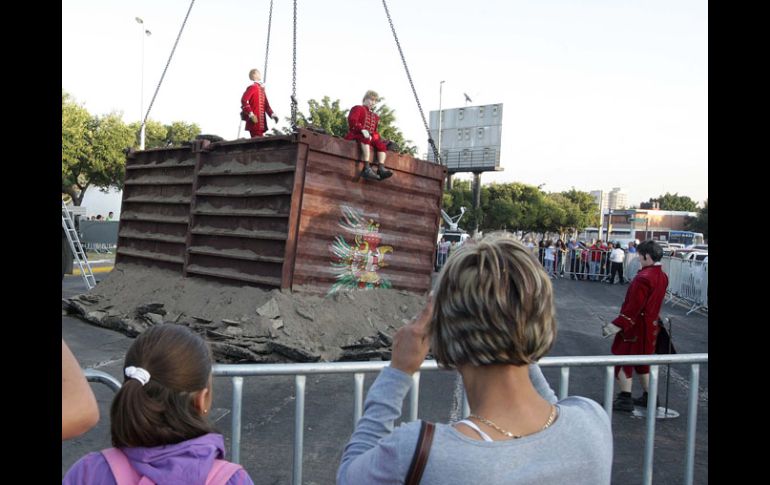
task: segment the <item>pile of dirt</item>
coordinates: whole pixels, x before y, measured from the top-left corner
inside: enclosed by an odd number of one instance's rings
[[[135,336],[151,326],[161,324],[176,324],[188,326],[210,342],[217,362],[300,362],[389,359],[393,333],[421,311],[426,297],[399,290],[347,291],[324,296],[294,291],[266,290],[248,286],[234,286],[193,278],[184,278],[176,272],[130,264],[120,264],[90,292],[62,301],[68,312],[94,324]]]

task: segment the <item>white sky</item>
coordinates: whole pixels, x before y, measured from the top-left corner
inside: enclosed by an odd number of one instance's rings
[[[439,106],[439,81],[444,80],[442,108],[463,107],[465,91],[476,105],[504,102],[501,173],[482,175],[482,183],[516,181],[543,186],[548,191],[624,188],[632,205],[667,192],[688,196],[701,204],[708,196],[708,9],[706,0],[388,0],[388,6],[426,117]],[[149,104],[191,1],[187,0],[67,0],[62,3],[62,86],[93,114],[122,111],[126,122],[139,120],[143,29],[135,20],[138,15],[152,34],[144,43],[144,108]],[[307,100],[328,95],[346,108],[359,104],[366,89],[375,89],[396,112],[397,124],[423,155],[428,150],[426,134],[383,9],[381,0],[298,0],[297,96],[301,110],[307,113]],[[197,0],[149,117],[167,124],[177,120],[199,123],[203,131],[234,140],[238,135],[240,97],[247,85],[249,68],[263,69],[269,0]],[[270,103],[281,119],[290,116],[292,25],[292,1],[275,0],[266,87]]]

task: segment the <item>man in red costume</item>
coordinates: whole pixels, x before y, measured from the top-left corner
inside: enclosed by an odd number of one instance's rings
[[[651,239],[640,244],[637,249],[641,268],[629,286],[619,316],[602,328],[604,338],[616,335],[611,349],[614,355],[649,355],[655,352],[658,330],[659,312],[663,302],[668,284],[668,277],[662,270],[661,261],[663,254],[662,247]],[[649,365],[641,366],[615,366],[616,383],[620,390],[613,404],[613,410],[632,412],[635,404],[646,406],[649,386]],[[644,391],[641,398],[633,399],[631,394],[632,386],[632,370],[636,371]]]
[[[354,106],[350,111],[348,118],[349,130],[344,139],[358,141],[362,152],[362,157],[364,164],[364,169],[361,176],[369,180],[383,180],[394,174],[385,168],[384,164],[386,156],[387,147],[377,131],[379,120],[379,116],[372,110],[379,99],[377,92],[371,90],[366,92],[362,105]],[[372,147],[376,153],[377,157],[378,173],[374,172],[370,164]]]
[[[270,116],[277,124],[278,116],[274,114],[270,106],[265,93],[264,87],[261,82],[261,74],[258,69],[252,69],[249,73],[249,78],[255,82],[247,88],[242,97],[241,102],[242,109],[241,114],[241,118],[246,121],[246,128],[253,137],[262,137],[267,129],[266,120],[266,114]]]

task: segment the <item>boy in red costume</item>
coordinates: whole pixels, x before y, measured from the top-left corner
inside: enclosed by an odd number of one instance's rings
[[[255,82],[247,88],[242,97],[241,102],[242,109],[241,114],[241,118],[246,121],[246,128],[250,133],[252,138],[263,136],[267,129],[266,122],[266,114],[270,116],[277,124],[279,117],[273,113],[266,96],[264,87],[261,81],[261,73],[256,68],[249,71],[249,78]]]
[[[650,239],[638,245],[637,252],[642,269],[637,274],[628,288],[619,316],[602,328],[604,338],[615,335],[611,350],[614,355],[650,355],[655,353],[659,315],[668,284],[668,276],[663,272],[660,261],[663,255],[662,247]],[[619,387],[620,391],[613,403],[614,410],[631,412],[636,404],[646,406],[649,386],[649,365],[641,366],[615,366],[616,383]],[[632,383],[632,370],[635,370],[644,390],[643,397],[636,399],[631,397]]]
[[[348,118],[349,130],[344,139],[358,141],[361,148],[363,161],[365,166],[361,175],[368,180],[383,180],[394,174],[385,168],[384,164],[386,156],[387,147],[377,131],[379,120],[379,116],[372,110],[379,99],[378,93],[370,90],[365,93],[362,105],[354,106],[350,111]],[[378,172],[373,172],[371,164],[371,147],[376,151]]]

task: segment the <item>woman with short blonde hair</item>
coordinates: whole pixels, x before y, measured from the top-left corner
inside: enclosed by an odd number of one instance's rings
[[[571,484],[598,485],[611,483],[612,437],[609,418],[602,408],[590,399],[574,396],[558,401],[536,362],[551,349],[557,332],[551,280],[529,250],[520,242],[504,235],[492,235],[473,245],[464,245],[448,260],[438,279],[434,296],[414,322],[403,327],[395,334],[391,364],[384,368],[368,392],[364,413],[343,453],[337,477],[337,484],[360,483],[374,484],[403,483],[408,479],[424,484]],[[457,369],[462,377],[471,413],[465,420],[449,424],[427,424],[417,420],[392,429],[412,380],[410,376],[420,368],[431,344],[439,366]]]

